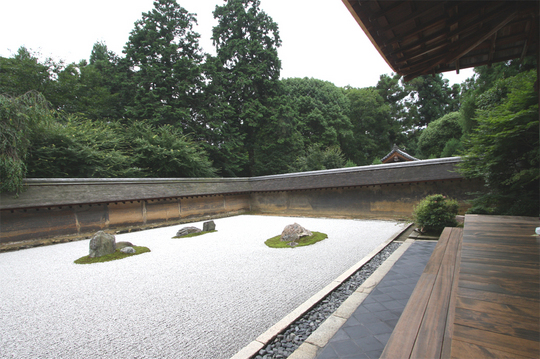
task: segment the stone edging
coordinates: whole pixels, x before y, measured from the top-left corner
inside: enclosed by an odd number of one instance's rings
[[[286,330],[289,326],[332,292],[370,260],[392,242],[413,225],[413,222],[403,229],[399,231],[372,251],[365,257],[357,263],[352,266],[333,281],[294,310],[234,355],[231,359],[249,359],[257,355],[257,353],[274,339],[277,335]],[[342,324],[336,327],[334,331],[330,330],[336,326],[335,322],[338,317],[344,324],[346,312],[350,316],[367,295],[378,283],[390,269],[400,256],[410,245],[413,241],[407,240],[369,277],[366,280],[325,322],[323,322],[289,358],[295,358],[300,359],[311,358],[311,356],[306,357],[307,353],[315,348],[314,354],[320,348],[310,342],[310,339],[318,343],[329,341]],[[360,302],[357,293],[363,293]],[[353,310],[347,309],[352,307],[356,303]],[[318,337],[321,339],[311,339]]]
[[[300,347],[289,356],[288,359],[314,359],[318,351],[323,348],[341,327],[352,315],[358,307],[363,301],[386,275],[397,261],[415,240],[409,238],[383,263],[376,270],[358,289],[345,300],[339,308],[310,335]]]

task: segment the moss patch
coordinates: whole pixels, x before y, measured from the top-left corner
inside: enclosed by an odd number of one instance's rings
[[[211,231],[204,231],[193,233],[191,233],[186,235],[180,236],[176,236],[172,238],[185,238],[194,237],[202,235],[209,233],[217,232],[217,230],[213,230]]]
[[[89,256],[85,256],[78,259],[73,262],[79,264],[87,264],[105,262],[121,259],[132,256],[138,255],[143,253],[150,252],[150,248],[139,246],[133,246],[136,252],[132,254],[127,253],[123,253],[119,250],[117,250],[113,253],[108,255],[103,256],[94,258],[90,258]]]
[[[322,233],[318,232],[312,232],[313,235],[300,238],[297,247],[310,245],[328,238],[327,234]],[[268,247],[275,248],[293,248],[286,242],[280,240],[280,234],[267,240],[265,243]]]

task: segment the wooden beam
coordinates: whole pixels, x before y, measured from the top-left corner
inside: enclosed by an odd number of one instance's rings
[[[410,2],[410,0],[406,0],[408,1],[396,1],[388,6],[388,7],[370,15],[368,21],[372,22],[381,17],[386,16],[389,11],[394,10],[394,9],[403,5]]]
[[[389,30],[392,30],[399,26],[403,25],[409,21],[415,20],[420,17],[428,14],[441,7],[442,6],[444,6],[444,2],[433,2],[435,5],[423,10],[415,11],[401,19],[400,19],[399,23],[390,24],[387,26],[382,28],[377,32],[383,33]]]
[[[466,20],[460,15],[453,16],[448,22],[456,22],[460,20],[465,23],[462,27],[458,27],[455,31],[449,31],[449,25],[444,27],[439,31],[426,37],[417,40],[417,42],[427,42],[432,41],[438,37],[443,36],[450,38],[461,35],[466,32],[472,31],[479,26],[479,18],[484,22],[488,22],[491,20],[495,19],[502,14],[508,13],[514,6],[510,5],[506,5],[499,9],[482,18],[480,13],[476,14],[472,13],[469,10]],[[402,49],[403,51],[407,51],[419,45],[413,43]],[[476,11],[481,10],[480,8],[476,8]],[[392,51],[389,55],[393,55]]]
[[[520,61],[523,61],[523,59],[526,55],[528,48],[529,44],[532,40],[531,36],[532,30],[531,32],[532,26],[532,25],[530,21],[527,21],[526,27],[526,31],[528,32],[527,38],[525,41],[522,52],[520,57]],[[528,27],[528,31],[527,29]]]
[[[497,21],[495,26],[489,31],[468,41],[465,45],[461,46],[461,48],[452,53],[444,59],[442,63],[450,63],[461,57],[471,51],[481,43],[488,39],[499,30],[503,27],[509,22],[518,14],[520,10],[515,10],[510,13],[502,17]]]

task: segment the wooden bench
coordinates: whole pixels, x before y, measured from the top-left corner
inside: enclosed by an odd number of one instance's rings
[[[446,358],[450,357],[452,335],[455,310],[455,304],[459,273],[459,267],[463,234],[463,228],[445,228],[398,322],[380,358]]]

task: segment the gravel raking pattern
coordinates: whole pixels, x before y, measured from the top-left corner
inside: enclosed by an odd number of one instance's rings
[[[331,314],[335,312],[342,303],[386,260],[401,244],[399,243],[391,243],[363,266],[347,280],[332,292],[324,299],[286,329],[284,333],[280,334],[270,343],[265,348],[261,349],[255,359],[279,359],[286,358],[300,346]]]
[[[277,217],[245,215],[215,220],[217,232],[191,238],[172,239],[181,225],[118,235],[116,241],[129,241],[137,245],[149,247],[152,252],[116,261],[86,265],[73,264],[75,259],[88,254],[89,240],[39,247],[13,252],[0,253],[0,358],[177,358],[212,359],[229,358],[320,290],[390,237],[404,228],[405,224],[388,221]],[[280,233],[286,225],[295,222],[313,231],[327,233],[329,238],[312,246],[281,249],[268,248],[263,241]],[[189,224],[202,228],[202,222]]]

